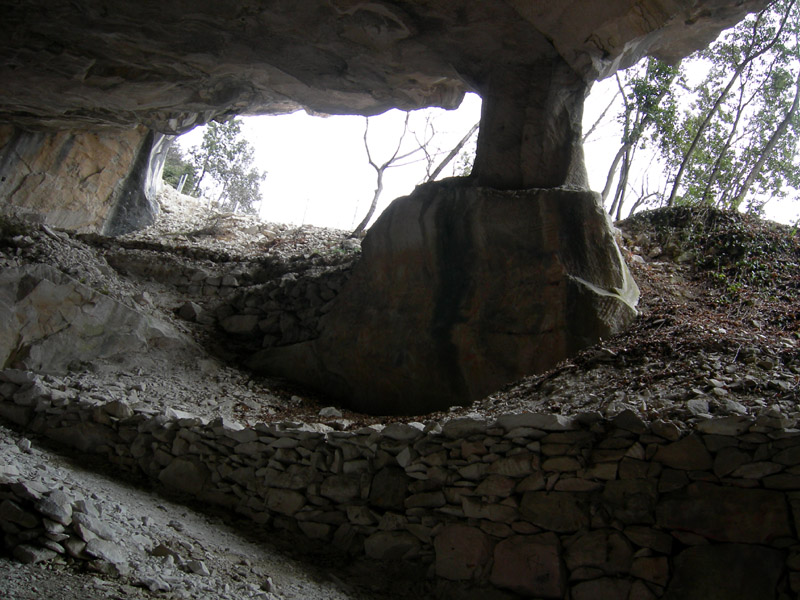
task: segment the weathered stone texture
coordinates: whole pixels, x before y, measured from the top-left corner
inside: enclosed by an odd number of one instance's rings
[[[492,543],[485,533],[476,528],[457,524],[452,524],[444,527],[434,541],[434,547],[436,555],[436,574],[440,577],[452,580],[469,580],[475,578],[487,564],[492,554]]]
[[[46,223],[50,226],[81,232],[125,233],[151,224],[158,209],[155,199],[155,182],[143,181],[154,172],[148,167],[154,140],[154,135],[143,126],[89,132],[85,131],[32,132],[0,125],[0,210]]]
[[[248,428],[218,420],[209,423],[186,413],[154,414],[128,406],[121,400],[90,404],[53,399],[55,379],[9,369],[0,371],[0,407],[26,405],[20,424],[69,446],[100,455],[124,471],[144,474],[170,489],[245,515],[258,523],[291,530],[348,552],[386,561],[408,560],[456,587],[473,586],[486,598],[514,597],[599,600],[720,600],[743,599],[785,600],[800,591],[800,544],[796,534],[800,516],[800,485],[787,491],[767,488],[776,476],[788,486],[793,472],[759,468],[716,480],[713,471],[732,448],[742,448],[754,465],[791,463],[800,435],[796,429],[753,424],[747,432],[721,437],[713,423],[695,427],[683,445],[655,435],[647,425],[640,433],[631,433],[629,420],[597,420],[579,416],[568,424],[530,415],[506,415],[498,420],[419,425],[399,423],[340,432],[316,423],[270,423]],[[112,563],[120,557],[112,543],[114,527],[86,501],[17,481],[7,482],[13,471],[5,468],[0,486],[0,526],[5,546],[18,560],[36,562],[66,553],[81,561],[96,556]],[[542,471],[547,460],[576,457],[576,444],[591,452],[608,451],[602,464],[642,463],[651,466],[633,479],[618,478],[629,468],[620,468],[608,479],[596,479],[590,471]],[[707,470],[661,469],[665,455],[677,467],[685,461],[684,448],[708,448]],[[550,424],[556,431],[521,430],[522,424]],[[562,480],[574,488],[597,486],[586,492],[558,491]],[[665,473],[671,473],[669,491],[662,491]],[[460,429],[468,435],[463,440],[453,436]]]
[[[60,271],[46,265],[34,265],[29,267],[8,268],[0,272],[0,365],[7,366],[15,365],[40,372],[63,372],[73,361],[119,360],[123,362],[135,354],[150,354],[153,358],[162,350],[181,348],[187,358],[194,354],[193,343],[168,324],[122,304],[109,296],[97,292]]]
[[[588,498],[580,495],[558,492],[526,492],[523,496],[520,507],[520,512],[527,520],[543,529],[560,532],[573,532],[587,527],[589,523]]]
[[[538,535],[511,537],[499,543],[494,550],[494,564],[490,579],[493,584],[499,587],[509,589],[517,593],[540,598],[562,598],[566,590],[566,574],[560,554],[560,546],[558,537],[551,533]]]
[[[696,3],[574,0],[553,5],[523,2],[477,3],[466,0],[439,0],[423,3],[365,3],[343,0],[251,5],[189,2],[185,1],[77,3],[60,0],[30,0],[6,5],[0,29],[0,78],[4,83],[0,96],[1,119],[30,126],[45,123],[61,126],[141,123],[170,134],[220,115],[281,113],[304,106],[322,113],[376,114],[393,107],[408,109],[431,105],[454,107],[465,89],[475,86],[483,92],[496,86],[491,79],[496,73],[506,82],[511,71],[536,69],[521,79],[538,77],[555,58],[585,82],[609,75],[650,52],[674,60],[710,43],[720,31],[765,2],[705,0]],[[543,111],[558,117],[559,97],[536,96]]]
[[[764,546],[735,544],[723,544],[714,546],[704,546],[689,548],[681,553],[675,560],[675,574],[664,596],[664,600],[751,600],[757,598],[776,598],[778,594],[778,583],[784,559],[781,552]]]
[[[703,483],[693,483],[683,491],[666,496],[657,507],[657,522],[659,526],[693,532],[713,540],[759,544],[768,544],[775,539],[792,535],[787,503],[782,494],[773,491],[750,489],[739,489]]]
[[[319,338],[302,344],[269,349],[257,354],[249,363],[254,369],[289,377],[322,390],[363,411],[378,414],[420,414],[481,397],[527,374],[545,370],[578,350],[625,327],[635,315],[638,290],[620,256],[595,194],[562,189],[508,192],[479,188],[453,180],[421,187],[411,196],[395,201],[379,219],[363,243],[363,257],[320,325]]]

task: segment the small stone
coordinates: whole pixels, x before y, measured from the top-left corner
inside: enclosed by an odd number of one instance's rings
[[[107,525],[98,519],[87,514],[79,512],[73,512],[73,525],[81,537],[88,542],[89,540],[85,534],[85,530],[87,529],[96,536],[110,541],[114,539],[114,533]]]
[[[651,423],[651,429],[653,433],[670,441],[676,441],[680,439],[681,431],[674,423],[658,420]]]
[[[226,332],[232,335],[247,336],[254,334],[259,331],[258,324],[260,317],[256,315],[232,315],[221,320],[219,324]]]
[[[643,434],[647,429],[646,425],[638,415],[631,410],[625,410],[612,419],[612,425],[618,428],[637,434]]]
[[[15,369],[5,369],[0,372],[0,381],[5,381],[20,386],[33,383],[39,380],[39,376],[30,371]]]
[[[730,416],[721,418],[709,419],[699,422],[696,427],[697,431],[708,434],[735,436],[740,434],[748,430],[754,421],[742,416]]]
[[[641,557],[634,560],[631,569],[631,575],[660,586],[665,586],[669,578],[669,566],[667,557],[662,556],[658,557]]]
[[[203,576],[210,576],[211,574],[207,567],[203,561],[195,560],[191,560],[186,563],[186,568],[191,572],[198,575]]]
[[[745,464],[739,467],[730,474],[731,477],[739,477],[747,479],[759,479],[780,472],[783,468],[783,466],[776,463],[765,461]]]
[[[419,540],[410,533],[402,531],[380,531],[367,538],[364,542],[364,548],[365,552],[368,557],[380,560],[399,560],[411,552],[419,548],[420,544]]]
[[[171,591],[171,587],[169,583],[165,582],[163,579],[156,577],[146,577],[139,579],[137,586],[146,588],[152,592],[167,592]]]
[[[704,445],[697,435],[689,435],[681,440],[668,445],[659,447],[655,455],[654,460],[674,469],[695,470],[705,470],[710,469],[713,463],[713,459]]]
[[[343,415],[341,411],[334,407],[331,406],[322,408],[319,412],[319,416],[323,418],[341,418]]]
[[[100,517],[100,513],[95,503],[84,499],[78,499],[73,505],[73,513],[76,511],[83,513],[91,517],[98,518]]]
[[[292,490],[276,488],[270,488],[267,497],[267,507],[272,511],[287,515],[292,515],[306,504],[306,498],[304,495]]]
[[[171,556],[175,561],[180,562],[180,556],[178,553],[162,543],[154,547],[150,552],[151,556],[162,557],[167,557]]]
[[[168,526],[170,527],[176,531],[180,532],[184,531],[185,527],[182,522],[173,519],[168,522]]]
[[[575,420],[567,416],[545,413],[522,413],[504,415],[498,418],[497,425],[508,431],[520,427],[525,427],[547,431],[565,431],[572,430],[576,428]]]
[[[611,531],[597,530],[585,533],[570,542],[565,554],[566,565],[571,571],[581,567],[595,567],[601,569],[604,574],[620,574],[629,572],[632,562],[632,548],[628,539],[619,532]]]
[[[14,548],[13,555],[16,559],[24,564],[33,564],[47,561],[56,558],[57,554],[54,550],[26,545],[19,545]]]
[[[498,475],[490,475],[476,488],[475,493],[480,496],[489,496],[508,497],[514,490],[518,480],[509,477]]]
[[[119,419],[126,419],[132,417],[134,413],[133,409],[125,402],[120,400],[114,400],[103,405],[102,408],[103,412],[112,417]]]
[[[575,458],[570,456],[561,456],[553,458],[547,460],[542,463],[542,470],[547,471],[567,472],[574,471],[578,471],[582,466],[580,462]]]
[[[100,538],[96,538],[87,542],[85,550],[86,554],[94,558],[101,559],[114,564],[120,564],[125,562],[125,555],[120,547],[114,543]]]
[[[46,486],[41,483],[34,481],[18,481],[11,484],[11,490],[17,497],[21,499],[35,502],[41,499],[44,495],[50,491]]]
[[[63,534],[66,530],[65,526],[61,524],[46,518],[43,518],[43,526],[47,534],[56,535]]]
[[[28,439],[23,437],[17,442],[17,446],[19,450],[25,453],[31,453],[31,441]]]
[[[39,543],[41,543],[43,547],[53,551],[59,554],[64,554],[65,550],[64,546],[53,540],[45,538],[43,539],[40,538]],[[68,535],[64,537],[68,539]]]
[[[485,432],[487,425],[485,421],[469,418],[457,418],[446,422],[442,428],[442,434],[449,439],[463,439],[476,434],[481,434]]]
[[[359,480],[353,476],[341,475],[334,475],[325,479],[321,484],[320,491],[321,495],[338,503],[346,503],[353,500],[359,496],[361,491]]]
[[[36,515],[30,513],[23,509],[20,505],[13,501],[6,499],[0,505],[0,525],[4,522],[13,523],[27,529],[37,527],[39,520]]]
[[[197,461],[180,457],[174,459],[168,466],[161,471],[158,477],[161,482],[166,486],[194,496],[200,492],[209,476],[209,470],[205,465]]]
[[[485,533],[475,528],[459,524],[451,524],[444,527],[434,540],[435,553],[436,559],[435,567],[437,576],[452,580],[468,580],[488,562],[491,556],[492,548],[492,543]]]
[[[771,548],[746,544],[720,544],[712,546],[697,546],[686,549],[674,559],[674,573],[664,596],[664,600],[708,600],[712,598],[728,599],[733,598],[749,599],[777,597],[776,590],[784,569],[784,556],[778,551]]]
[[[493,585],[530,597],[562,598],[566,591],[566,573],[561,558],[558,538],[554,533],[526,536],[515,536],[502,541],[494,549],[494,563],[490,578]]]
[[[571,592],[571,600],[607,600],[628,599],[632,585],[629,580],[605,577],[579,583],[572,587]]]
[[[390,424],[383,429],[381,433],[382,436],[398,441],[411,441],[416,439],[422,435],[425,426],[420,423],[402,423],[396,422]]]
[[[686,406],[687,410],[693,415],[697,416],[709,414],[709,405],[708,401],[704,398],[695,398],[687,401]]]
[[[72,521],[72,500],[63,492],[57,489],[41,500],[36,505],[36,509],[46,517],[63,525],[70,525]]]
[[[579,495],[563,492],[550,493],[533,491],[524,493],[520,507],[520,512],[530,522],[544,529],[559,532],[568,532],[577,531],[588,526],[590,521],[588,511]]]
[[[63,542],[66,552],[72,557],[78,559],[85,559],[86,557],[84,551],[86,547],[86,542],[77,537],[73,536]]]
[[[446,504],[446,500],[442,491],[436,491],[434,492],[425,492],[408,496],[405,501],[405,508],[434,508],[443,506]]]

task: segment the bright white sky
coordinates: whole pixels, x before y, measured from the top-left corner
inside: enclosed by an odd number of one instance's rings
[[[368,165],[363,140],[365,118],[356,116],[314,117],[301,111],[287,115],[254,117],[244,117],[243,132],[255,149],[255,166],[269,172],[262,186],[261,219],[298,225],[307,224],[350,230],[360,222],[368,209],[375,187],[375,171]],[[410,125],[420,136],[424,134],[426,115],[430,114],[437,133],[432,145],[445,153],[454,147],[480,116],[480,97],[469,93],[459,109],[452,111],[433,109],[413,112]],[[612,117],[619,112],[617,106],[609,111],[605,124],[595,132],[585,146],[586,162],[592,189],[601,190],[611,161],[619,146],[620,134]],[[374,160],[380,164],[393,153],[402,132],[405,113],[392,110],[370,119],[369,141]],[[387,170],[384,180],[384,190],[374,218],[395,198],[409,194],[425,177],[425,163],[417,163]],[[585,108],[584,129],[588,129],[608,103],[615,90],[615,81],[611,78],[595,84]],[[800,200],[767,203],[767,218],[794,224],[800,217]],[[203,128],[198,128],[178,139],[184,151],[201,142]],[[658,169],[645,167],[640,175],[659,178]],[[410,150],[414,143],[413,134],[408,134],[405,142]],[[453,175],[453,162],[443,176]]]

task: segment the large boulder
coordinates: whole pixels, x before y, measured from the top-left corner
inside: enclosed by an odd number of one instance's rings
[[[108,295],[87,286],[49,265],[39,264],[22,267],[11,267],[0,271],[0,368],[13,367],[39,372],[54,373],[64,372],[74,364],[109,360],[121,366],[130,366],[142,361],[161,361],[168,355],[175,356],[176,352],[188,360],[199,353],[194,343],[167,323],[125,305]]]
[[[713,546],[697,546],[686,549],[674,560],[674,574],[664,596],[664,600],[749,600],[757,598],[768,598],[787,597],[779,594],[779,582],[783,571],[785,558],[782,552],[771,547],[747,544],[722,544]]]
[[[261,371],[283,375],[318,388],[365,412],[390,414],[419,414],[473,401],[522,376],[547,369],[585,347],[626,327],[634,317],[638,291],[621,257],[596,193],[569,189],[502,191],[478,187],[456,179],[420,187],[410,196],[395,201],[372,228],[363,243],[363,257],[322,323],[318,340],[263,351],[251,358],[251,366]]]

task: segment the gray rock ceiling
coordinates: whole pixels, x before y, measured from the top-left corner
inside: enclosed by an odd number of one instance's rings
[[[141,0],[0,0],[0,121],[26,127],[81,128],[142,123],[165,133],[185,131],[197,123],[229,114],[271,114],[304,108],[323,113],[375,114],[392,107],[410,109],[428,106],[456,107],[466,90],[484,92],[492,73],[498,69],[526,67],[560,58],[585,82],[601,78],[649,53],[675,60],[702,46],[746,14],[767,4],[764,0],[567,0],[553,3],[540,0],[428,0],[424,1],[294,0]]]

